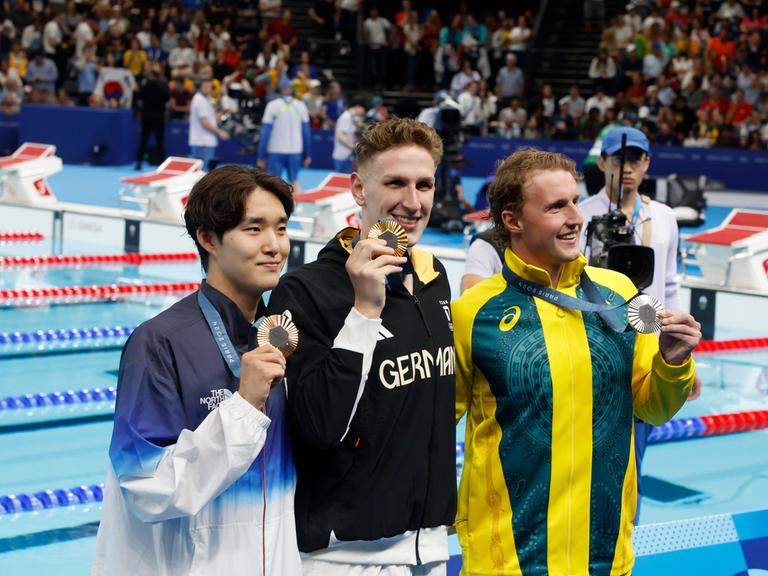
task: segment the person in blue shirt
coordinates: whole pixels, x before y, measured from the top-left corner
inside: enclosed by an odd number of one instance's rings
[[[257,166],[279,176],[285,172],[288,180],[292,185],[295,193],[300,193],[300,186],[298,180],[298,173],[301,166],[308,167],[311,162],[311,141],[309,113],[305,103],[295,98],[293,82],[286,78],[279,81],[280,97],[270,101],[266,106],[262,119],[262,126],[259,145]]]
[[[293,509],[295,469],[286,418],[285,359],[278,349],[268,344],[256,346],[256,323],[267,311],[261,295],[275,287],[290,251],[286,224],[294,206],[290,186],[278,177],[246,167],[224,165],[198,180],[188,198],[184,217],[187,231],[195,242],[206,276],[199,290],[137,328],[127,342],[120,361],[114,429],[109,451],[110,464],[92,571],[92,576],[261,575],[279,576],[301,574]]]

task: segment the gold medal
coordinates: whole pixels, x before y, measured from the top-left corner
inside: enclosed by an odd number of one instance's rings
[[[257,342],[259,346],[266,344],[270,344],[279,349],[286,358],[292,354],[297,348],[299,339],[299,334],[298,330],[292,321],[284,315],[279,314],[266,317],[260,324],[257,333]]]
[[[371,227],[368,236],[369,239],[381,239],[386,241],[388,247],[392,248],[395,252],[394,256],[401,257],[406,253],[408,240],[406,232],[400,224],[391,219],[381,219]]]
[[[647,334],[661,331],[661,314],[664,309],[660,302],[656,299],[648,295],[640,294],[629,301],[627,311],[627,318],[630,326],[638,332]]]

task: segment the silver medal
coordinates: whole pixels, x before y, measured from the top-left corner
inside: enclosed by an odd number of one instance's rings
[[[664,309],[661,303],[656,299],[649,295],[641,294],[631,299],[628,304],[627,313],[628,322],[632,328],[638,332],[647,334],[661,331],[661,314]]]

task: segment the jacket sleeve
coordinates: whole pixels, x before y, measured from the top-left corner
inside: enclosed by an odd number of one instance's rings
[[[646,334],[636,333],[635,340],[632,375],[632,392],[634,413],[641,419],[653,425],[661,425],[673,417],[685,403],[692,385],[695,369],[695,365],[692,355],[685,363],[676,366],[668,364],[664,359],[659,349],[659,334]],[[628,286],[621,293],[625,299],[631,297],[635,286],[627,279]]]
[[[184,429],[184,411],[180,394],[183,384],[175,381],[172,354],[168,345],[141,332],[133,335],[121,359],[114,427],[110,450],[110,459],[128,508],[143,522],[154,522],[196,514],[242,475],[250,466],[264,445],[270,420],[236,393],[219,404],[194,431]]]
[[[474,369],[472,358],[471,342],[472,338],[472,316],[469,312],[466,298],[461,298],[451,304],[454,329],[454,342],[456,354],[456,402],[455,415],[457,424],[469,409],[471,404],[473,376]]]
[[[359,406],[369,375],[381,323],[380,319],[372,320],[365,317],[352,307],[338,310],[321,310],[311,292],[298,280],[289,276],[283,279],[270,297],[269,306],[271,314],[288,313],[299,331],[299,344],[295,353],[289,358],[286,375],[289,407],[293,417],[294,427],[305,442],[318,448],[325,449],[338,445],[346,437]],[[335,313],[346,320],[337,333],[331,335],[323,318]]]

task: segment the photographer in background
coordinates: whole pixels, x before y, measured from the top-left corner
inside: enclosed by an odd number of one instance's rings
[[[675,215],[670,207],[639,194],[638,189],[650,167],[649,142],[644,133],[637,129],[626,127],[617,127],[604,135],[598,167],[604,172],[605,186],[601,191],[580,203],[579,208],[585,221],[582,231],[581,250],[586,251],[587,224],[593,217],[608,213],[610,206],[617,204],[619,188],[622,192],[619,207],[634,228],[634,240],[636,244],[652,248],[654,253],[654,269],[652,283],[642,291],[659,300],[665,309],[680,310],[678,294],[680,285],[677,275],[677,261],[679,232]],[[638,474],[638,493],[642,496],[641,475],[641,465],[651,427],[648,423],[635,420],[635,446]],[[693,400],[700,395],[701,379],[696,375],[688,400]],[[623,174],[620,174],[622,139],[626,134],[626,143]]]

